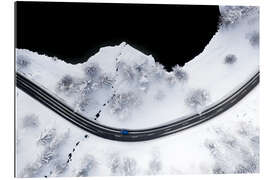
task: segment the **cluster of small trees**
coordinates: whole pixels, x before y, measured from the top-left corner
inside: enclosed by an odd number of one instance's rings
[[[123,118],[124,118],[129,114],[131,113],[132,108],[136,107],[141,103],[141,99],[140,98],[137,94],[132,91],[130,91],[126,93],[116,94],[115,94],[109,104],[111,109],[114,114],[118,114],[119,115]]]
[[[248,128],[243,131],[240,123],[240,129],[237,130],[237,134],[233,134],[227,131],[220,129],[215,130],[217,136],[216,140],[205,140],[205,146],[209,151],[211,155],[215,160],[215,164],[212,169],[212,172],[216,174],[225,173],[237,173],[235,174],[244,173],[259,173],[259,138],[256,128]],[[236,164],[228,164],[226,160],[228,157],[232,159],[236,158],[238,163]]]
[[[69,131],[66,132],[59,136],[55,136],[55,129],[45,130],[41,136],[42,137],[48,136],[54,138],[50,138],[50,140],[40,144],[45,147],[37,160],[32,163],[28,164],[23,170],[20,177],[39,177],[43,171],[45,167],[51,167],[48,175],[53,176],[59,176],[68,170],[69,166],[65,158],[59,154],[59,150],[62,145],[68,140],[69,136]],[[115,153],[110,156],[108,165],[110,169],[111,174],[114,175],[128,176],[132,176],[136,175],[139,171],[137,161],[133,158],[126,156],[121,156],[117,153]],[[94,156],[87,154],[81,159],[81,165],[72,170],[75,177],[84,177],[91,176],[94,172],[98,165],[98,163]],[[147,171],[144,171],[150,175],[155,175],[159,174],[162,170],[162,163],[158,155],[154,155],[149,162]]]
[[[120,115],[124,117],[133,110],[131,109],[137,106],[141,101],[141,96],[143,93],[147,93],[150,87],[151,83],[156,82],[167,82],[170,87],[174,86],[178,82],[186,82],[188,79],[188,75],[186,71],[181,67],[177,65],[173,68],[172,72],[168,73],[160,63],[156,62],[154,66],[149,64],[147,60],[145,63],[139,64],[130,65],[123,61],[118,61],[116,69],[118,76],[127,82],[132,88],[126,92],[122,93],[115,94],[115,95],[110,102],[110,107],[113,113]],[[72,96],[77,100],[74,102],[76,110],[83,111],[81,112],[88,110],[89,104],[93,104],[96,102],[93,93],[99,89],[108,88],[108,87],[113,88],[114,78],[102,72],[101,68],[100,68],[98,63],[91,62],[85,65],[83,69],[85,76],[83,79],[77,79],[69,75],[66,75],[61,78],[57,84],[57,90],[63,93],[67,96]],[[161,99],[164,97],[164,93],[160,93],[153,98]]]
[[[44,149],[38,158],[34,162],[27,165],[23,170],[21,174],[21,177],[38,177],[40,172],[41,172],[44,167],[54,160],[56,161],[59,160],[59,150],[61,146],[62,145],[68,140],[70,132],[68,130],[64,133],[58,136],[55,135],[55,131],[53,128],[49,130],[44,130],[40,137],[42,137],[37,141],[43,143],[37,143],[44,146]],[[64,169],[61,170],[64,171]],[[43,138],[46,137],[45,139]],[[40,140],[43,139],[42,141]]]
[[[136,175],[136,174],[138,171],[137,163],[135,159],[126,156],[120,157],[118,153],[116,153],[111,155],[109,164],[110,170],[113,175],[117,175],[132,176]],[[149,162],[148,166],[148,170],[145,172],[148,173],[150,175],[155,175],[159,174],[162,170],[162,162],[159,157],[159,155],[154,154],[152,158]]]
[[[74,103],[76,110],[82,111],[86,111],[89,105],[89,104],[94,103],[96,102],[93,94],[99,89],[105,89],[112,88],[112,87],[114,80],[110,75],[104,73],[103,74],[101,69],[97,63],[89,63],[83,67],[83,69],[85,76],[82,78],[75,78],[69,75],[64,76],[58,81],[56,89],[58,92],[62,93],[67,96],[73,96],[75,100]]]
[[[123,62],[119,61],[121,62],[118,62],[118,66],[119,72],[123,78],[129,82],[134,84],[135,83],[136,84],[143,89],[148,89],[150,84],[155,81],[156,82],[167,81],[168,85],[172,86],[177,82],[186,82],[188,79],[188,75],[186,71],[181,67],[178,65],[172,68],[172,72],[169,73],[165,70],[163,65],[157,62],[156,62],[154,66],[150,65],[146,62],[141,64],[136,64],[132,66],[128,65],[127,63]]]
[[[53,139],[41,145],[45,145],[46,148],[45,149],[41,155],[41,156],[40,160],[46,164],[50,162],[53,158],[56,158],[59,152],[59,149],[61,145],[62,145],[68,140],[70,133],[69,129],[64,133],[59,136],[54,136],[55,131],[53,129],[51,130],[45,132],[47,132],[53,134],[48,136],[54,137],[53,138]]]
[[[248,16],[249,12],[254,11],[254,10],[258,11],[257,7],[251,6],[226,6],[222,8],[220,19],[220,26],[226,28],[230,27],[238,23],[240,19],[245,17]]]
[[[137,170],[137,163],[135,159],[128,157],[127,157],[119,158],[121,157],[117,154],[113,154],[112,156],[111,154],[110,169],[112,174],[115,175],[133,176],[136,174]]]
[[[140,64],[136,64],[132,66],[127,64],[127,63],[121,61],[119,62],[118,63],[118,72],[121,77],[126,83],[130,84],[130,86],[134,87],[133,90],[135,91],[139,90],[143,92],[147,92],[149,88],[150,84],[153,79],[153,77],[152,79],[153,74],[151,74],[151,70],[149,70],[148,66],[150,66],[146,63]]]

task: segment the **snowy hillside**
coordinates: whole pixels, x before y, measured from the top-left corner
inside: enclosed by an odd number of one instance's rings
[[[247,8],[220,7],[222,18],[222,22],[218,31],[205,48],[203,52],[182,67],[176,65],[171,72],[166,71],[160,63],[150,55],[145,55],[124,42],[117,46],[101,48],[98,53],[88,59],[85,63],[73,65],[64,62],[56,57],[50,57],[23,49],[16,49],[16,70],[39,85],[88,118],[109,126],[134,129],[151,127],[170,122],[177,118],[201,111],[237,89],[259,70],[259,18],[258,9],[253,7]],[[108,141],[89,134],[71,124],[43,106],[20,90],[16,88],[17,105],[16,110],[17,128],[17,176],[22,177],[57,176],[125,175],[132,175],[186,173],[253,173],[259,171],[259,139],[258,116],[258,86],[251,93],[233,108],[213,120],[202,125],[171,136],[158,139],[154,141],[135,143],[127,143]],[[72,151],[72,161],[66,163],[68,156]]]
[[[49,57],[26,50],[16,49],[17,59],[17,71],[22,73],[29,78],[63,100],[77,111],[89,118],[94,119],[97,113],[101,111],[98,118],[98,122],[111,126],[127,128],[144,128],[158,125],[188,114],[202,111],[204,107],[219,100],[248,80],[259,68],[259,59],[258,37],[259,29],[257,12],[251,15],[245,17],[232,27],[223,27],[217,32],[203,52],[183,67],[175,66],[173,72],[167,72],[160,63],[151,56],[144,55],[124,42],[118,46],[101,48],[97,54],[89,58],[86,63],[74,65],[68,64],[54,57]],[[202,102],[197,103],[189,102],[188,98],[195,95],[202,96]],[[153,106],[156,113],[152,113]],[[109,101],[105,106],[102,105]]]

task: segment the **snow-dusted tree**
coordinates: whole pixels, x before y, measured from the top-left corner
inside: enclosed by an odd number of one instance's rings
[[[217,157],[220,153],[218,147],[217,149],[217,145],[215,141],[213,140],[206,139],[204,143],[205,146],[209,151],[213,157]]]
[[[224,158],[223,154],[220,150],[220,147],[217,141],[216,140],[212,140],[206,139],[204,142],[205,147],[207,148],[214,160],[214,164],[212,168],[212,173],[217,174],[221,174],[228,173],[228,170],[223,158]]]
[[[61,174],[63,174],[66,170],[67,172],[67,170],[69,166],[67,165],[69,165],[66,161],[66,159],[57,159],[53,164],[53,168],[51,176],[61,176]]]
[[[185,104],[190,108],[198,112],[199,113],[200,113],[202,109],[206,104],[209,101],[210,97],[209,92],[204,89],[195,89],[197,90],[192,90],[188,95],[185,100]]]
[[[40,123],[39,122],[38,116],[34,114],[28,114],[30,115],[26,115],[23,119],[23,123],[22,124],[23,128],[34,128],[38,127]]]
[[[214,167],[212,169],[213,174],[223,174],[227,173],[225,168],[223,164],[219,164],[218,163],[214,164]]]
[[[188,76],[187,72],[183,70],[183,68],[178,65],[177,65],[172,68],[173,72],[173,73],[178,80],[182,82],[184,82],[188,80]]]
[[[90,175],[93,170],[97,165],[97,163],[94,157],[95,156],[90,155],[86,155],[82,160],[81,165],[79,169],[75,170],[75,176],[78,177],[86,177]]]
[[[115,153],[110,156],[110,169],[112,174],[115,175],[133,176],[136,174],[137,170],[137,163],[135,159],[128,157],[123,157],[121,158],[118,153]]]
[[[164,79],[166,72],[166,70],[165,70],[163,65],[158,62],[155,62],[155,65],[151,73],[152,74],[153,74],[154,79],[160,81],[160,80]]]
[[[53,148],[47,147],[49,148],[46,148],[44,152],[41,154],[40,159],[42,164],[48,164],[52,159],[56,157],[56,153]]]
[[[59,136],[53,138],[53,139],[46,142],[46,147],[40,157],[40,160],[42,164],[47,164],[52,160],[56,158],[58,158],[59,152],[60,147],[66,142],[69,137],[70,133],[70,132],[69,128],[68,130]],[[52,132],[53,130],[55,128],[52,128]],[[51,133],[52,134],[53,134],[53,132]]]
[[[16,67],[18,70],[21,69],[28,67],[30,64],[30,62],[25,55],[17,55],[16,58]]]
[[[150,162],[149,163],[149,174],[151,175],[155,175],[159,174],[162,169],[162,163],[159,157],[159,156],[154,155]]]
[[[88,81],[84,81],[80,92],[81,96],[88,96],[92,93],[94,89],[93,88],[93,81],[89,80]]]
[[[93,63],[89,63],[85,68],[84,66],[84,71],[88,78],[93,79],[97,78],[100,74],[101,73],[101,69],[97,63],[91,62]]]
[[[132,176],[136,175],[137,165],[136,160],[132,158],[126,157],[124,157],[123,160],[123,175],[128,176]]]
[[[248,39],[250,43],[253,47],[259,47],[260,41],[260,36],[258,31],[254,31],[246,35],[246,36]]]
[[[144,74],[146,70],[145,68],[146,64],[142,63],[144,64],[135,64],[133,67],[134,70],[139,74]]]
[[[86,109],[89,105],[91,101],[91,99],[89,98],[85,98],[87,97],[83,98],[82,99],[79,104],[79,107],[81,111],[85,111]]]
[[[228,54],[224,59],[224,63],[227,64],[233,64],[237,61],[237,57],[233,54]]]
[[[71,89],[74,82],[73,78],[69,75],[66,75],[58,82],[57,87],[58,90],[61,91],[65,92],[70,90]]]
[[[56,135],[56,129],[54,128],[50,129],[45,129],[41,134],[39,139],[38,140],[39,143],[43,145],[49,144],[54,139]]]
[[[120,175],[121,173],[121,160],[118,154],[116,153],[115,153],[111,155],[110,158],[110,170],[112,174],[116,175]]]
[[[80,112],[86,111],[90,106],[88,105],[92,105],[96,104],[96,101],[93,94],[97,89],[101,88],[97,81],[91,80],[86,80],[88,81],[83,81],[83,83],[79,86],[80,85],[76,85],[76,93],[77,91],[75,98],[76,96],[74,103],[75,111],[82,111]]]

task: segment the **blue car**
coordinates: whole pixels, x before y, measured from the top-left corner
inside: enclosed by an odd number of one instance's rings
[[[119,132],[123,135],[128,135],[128,131],[126,130],[122,130]]]

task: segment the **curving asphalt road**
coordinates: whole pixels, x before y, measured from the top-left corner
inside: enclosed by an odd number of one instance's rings
[[[216,104],[210,107],[206,110],[199,114],[192,115],[188,117],[178,119],[171,123],[166,124],[157,127],[145,129],[135,129],[127,130],[128,134],[124,134],[122,129],[114,128],[102,125],[77,113],[58,99],[26,78],[18,72],[16,74],[16,86],[37,100],[44,105],[75,125],[91,133],[100,137],[112,140],[119,141],[133,142],[150,140],[169,135],[189,128],[200,124],[213,118],[222,113],[231,107],[238,102],[250,92],[259,82],[259,71],[248,81],[240,88],[229,96],[224,99]]]

